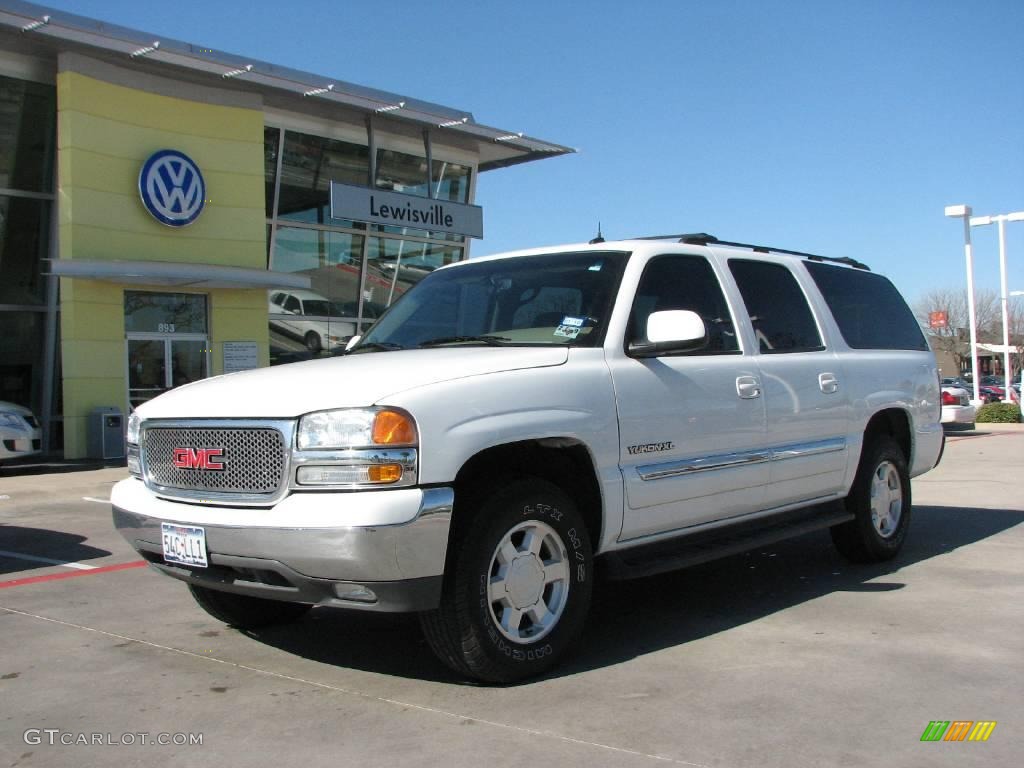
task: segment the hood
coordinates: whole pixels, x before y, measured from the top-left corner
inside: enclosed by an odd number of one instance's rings
[[[454,347],[369,353],[283,365],[214,377],[176,388],[140,406],[136,411],[142,419],[165,418],[293,418],[309,412],[336,408],[372,406],[397,393],[450,380],[523,369],[563,365],[569,356],[567,347],[504,348]]]
[[[29,408],[13,403],[6,401],[0,401],[0,412],[16,413],[23,416],[32,416],[32,412]]]

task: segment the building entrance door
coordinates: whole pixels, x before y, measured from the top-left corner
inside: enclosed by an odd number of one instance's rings
[[[209,369],[208,340],[203,336],[188,334],[175,335],[135,333],[128,336],[127,351],[129,402],[130,410],[174,387],[207,377]]]
[[[127,342],[126,357],[129,411],[170,389],[208,376],[210,368],[206,297],[202,294],[164,293],[127,291],[125,295],[125,319]]]

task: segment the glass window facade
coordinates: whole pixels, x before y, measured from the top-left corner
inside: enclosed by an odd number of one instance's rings
[[[371,167],[369,146],[268,126],[265,131],[265,160],[268,227],[268,265],[271,270],[309,276],[311,289],[273,289],[268,292],[271,365],[340,353],[351,336],[366,330],[390,305],[435,268],[464,258],[464,237],[399,227],[386,227],[330,218],[330,181],[370,187]],[[443,199],[463,203],[469,202],[471,167],[434,159],[429,176],[425,150],[422,157],[389,149],[378,149],[374,155],[376,174],[372,186],[406,194]]]
[[[331,180],[366,187],[369,175],[369,156],[367,147],[343,141],[285,131],[284,136],[277,218],[323,225],[336,222],[330,219],[329,189]]]
[[[0,312],[0,400],[16,403],[31,408],[38,417],[41,413],[42,367],[43,338],[45,314],[40,312]]]
[[[46,279],[43,275],[44,258],[49,256],[53,196],[56,123],[56,91],[54,86],[0,76],[0,188],[3,192],[0,196],[0,399],[30,407],[39,418],[45,418],[43,396],[45,335],[47,326]],[[59,398],[54,404],[54,413],[59,413]]]
[[[56,112],[55,88],[51,86],[0,76],[0,188],[49,193],[53,191],[53,162],[55,146]]]
[[[48,256],[51,201],[24,197],[0,195],[0,304],[27,305],[43,306],[45,302],[45,281],[42,274],[42,259]]]

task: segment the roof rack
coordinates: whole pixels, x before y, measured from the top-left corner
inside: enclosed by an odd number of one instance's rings
[[[691,233],[685,234],[651,236],[634,238],[640,240],[675,240],[680,243],[695,245],[717,245],[746,248],[759,253],[777,253],[802,257],[814,261],[838,263],[867,271],[871,271],[867,265],[849,257],[828,257],[810,253],[761,245],[720,240],[715,236],[705,233]]]

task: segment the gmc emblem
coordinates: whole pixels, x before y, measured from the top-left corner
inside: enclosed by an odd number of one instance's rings
[[[224,448],[173,448],[173,464],[176,468],[190,470],[202,470],[225,471],[224,459]]]

